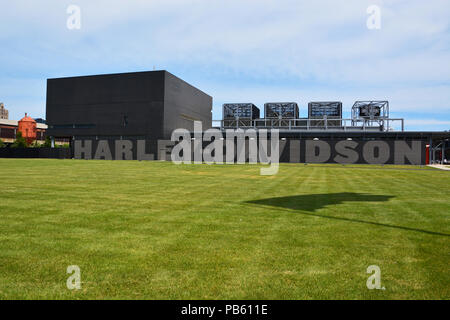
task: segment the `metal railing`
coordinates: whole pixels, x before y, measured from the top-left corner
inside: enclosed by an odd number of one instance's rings
[[[252,128],[257,129],[276,129],[302,131],[374,131],[404,131],[404,118],[384,118],[367,120],[369,119],[346,119],[342,118],[336,119],[331,118],[315,119],[310,118],[298,119],[249,119],[241,118],[239,119],[235,119],[213,120],[213,127],[218,127],[222,129],[248,129]]]

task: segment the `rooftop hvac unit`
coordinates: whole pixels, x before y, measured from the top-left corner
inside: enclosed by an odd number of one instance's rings
[[[352,118],[354,119],[377,120],[375,119],[385,118],[389,117],[389,105],[388,101],[356,101],[352,108]]]
[[[260,115],[260,111],[254,104],[250,103],[232,103],[228,104],[223,104],[223,127],[253,127],[255,123],[253,120],[259,119]]]
[[[342,127],[342,120],[335,120],[329,121],[329,119],[342,119],[342,102],[334,101],[329,101],[325,102],[308,102],[308,119],[322,119],[318,120],[310,121],[310,126],[315,127]]]
[[[227,104],[223,104],[223,120],[238,119],[250,119],[248,120],[258,119],[260,116],[260,111],[254,104],[250,103],[231,103]]]
[[[265,109],[265,118],[270,119],[298,119],[299,117],[299,109],[297,103],[293,102],[288,102],[286,103],[267,103],[264,105]]]
[[[311,118],[324,118],[325,116],[328,118],[342,118],[342,102],[310,102],[308,105],[308,117]]]

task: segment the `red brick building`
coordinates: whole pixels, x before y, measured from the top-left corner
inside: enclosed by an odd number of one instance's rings
[[[0,138],[3,142],[8,143],[13,143],[16,138],[16,135],[19,129],[19,121],[16,120],[0,119]],[[45,142],[45,133],[47,129],[47,125],[40,123],[35,123],[36,127],[35,137],[32,141],[37,140],[39,144]]]

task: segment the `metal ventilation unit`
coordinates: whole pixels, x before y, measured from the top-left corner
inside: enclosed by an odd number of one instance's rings
[[[260,118],[260,112],[259,108],[252,103],[228,103],[223,105],[223,116],[224,126],[228,127],[241,126],[252,126],[252,121]]]
[[[384,124],[384,120],[389,119],[389,101],[356,101],[352,108],[352,121],[353,125],[359,122],[363,122],[364,126],[379,126],[383,129]]]
[[[315,121],[310,121],[310,126],[315,127],[342,127],[342,102],[334,101],[329,101],[325,102],[308,102],[308,119],[322,119]],[[340,119],[330,121],[329,119]]]
[[[293,102],[288,102],[286,103],[267,103],[264,105],[265,111],[265,118],[268,119],[298,119],[299,115],[299,109],[297,103]]]

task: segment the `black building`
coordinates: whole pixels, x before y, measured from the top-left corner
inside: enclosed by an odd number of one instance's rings
[[[36,123],[46,124],[46,120],[41,118],[35,118],[33,119],[37,122]]]
[[[105,139],[110,140],[119,139],[146,140],[169,139],[173,130],[179,128],[185,128],[192,131],[194,121],[202,121],[204,130],[210,128],[212,121],[212,97],[208,95],[166,71],[152,71],[148,72],[139,72],[49,79],[47,81],[47,103],[46,116],[48,127],[48,135],[54,137],[64,137],[73,139]]]

